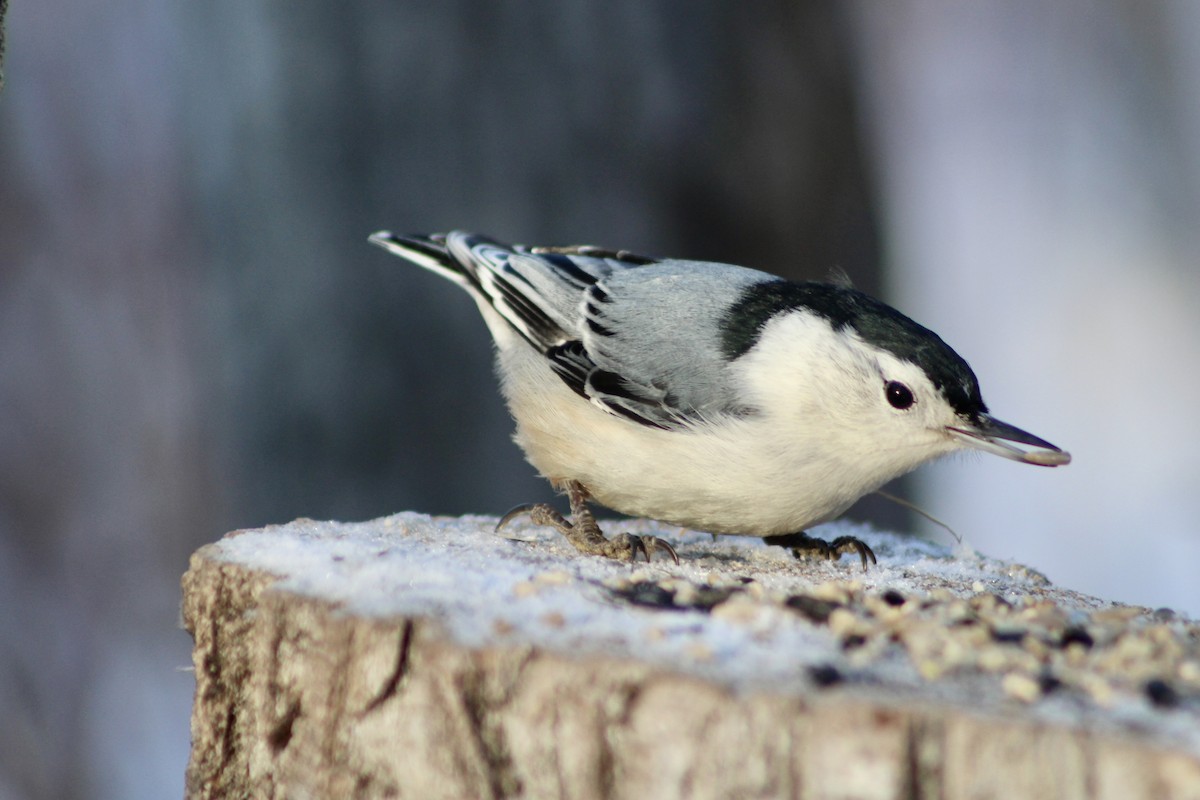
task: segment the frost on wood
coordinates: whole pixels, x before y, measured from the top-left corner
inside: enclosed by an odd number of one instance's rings
[[[519,542],[492,534],[493,519],[440,519],[405,514],[361,524],[304,522],[233,534],[197,552],[184,579],[184,619],[195,640],[196,691],[187,790],[190,797],[272,796],[471,798],[877,797],[1200,798],[1200,628],[1169,612],[1123,607],[1052,587],[1041,575],[1017,566],[846,525],[815,533],[858,535],[876,551],[880,565],[864,574],[855,563],[798,562],[786,551],[753,541],[660,530],[647,522],[609,523],[609,532],[655,533],[676,542],[682,563],[628,564],[578,555],[553,532],[515,525]]]

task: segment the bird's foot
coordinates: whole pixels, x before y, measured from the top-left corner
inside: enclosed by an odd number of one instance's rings
[[[576,522],[572,523],[547,503],[520,505],[512,509],[501,518],[496,527],[497,532],[518,516],[527,514],[535,525],[543,525],[555,528],[580,552],[629,562],[637,560],[639,553],[648,563],[656,552],[663,551],[678,565],[679,559],[675,550],[669,542],[655,536],[639,536],[626,533],[619,534],[610,539],[603,535],[594,517],[585,507],[575,509]]]
[[[875,555],[869,546],[857,538],[849,536],[841,536],[830,542],[810,536],[802,531],[797,533],[762,537],[765,543],[791,549],[794,556],[799,559],[812,556],[829,560],[838,560],[842,554],[857,554],[860,558],[863,570],[867,571],[868,559],[872,565],[877,563]]]

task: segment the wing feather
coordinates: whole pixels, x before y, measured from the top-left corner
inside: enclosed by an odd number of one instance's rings
[[[674,430],[697,424],[720,414],[744,414],[728,381],[726,363],[720,356],[716,321],[727,308],[731,268],[753,277],[753,271],[702,262],[668,261],[590,246],[540,247],[508,246],[478,235],[455,231],[444,236],[405,237],[377,234],[371,240],[459,283],[487,303],[549,362],[549,366],[569,388],[605,411],[651,427]]]

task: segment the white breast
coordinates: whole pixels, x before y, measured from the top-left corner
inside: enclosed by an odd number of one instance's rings
[[[552,482],[572,479],[581,482],[598,502],[617,511],[714,533],[763,536],[799,531],[837,516],[862,495],[888,480],[864,474],[822,446],[819,436],[783,435],[768,416],[754,415],[683,431],[658,430],[605,412],[574,392],[549,370],[541,356],[522,346],[501,351],[504,392],[518,428],[514,438],[540,473]]]

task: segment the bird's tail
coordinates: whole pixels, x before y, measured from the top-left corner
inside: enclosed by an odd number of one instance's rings
[[[421,235],[397,235],[387,231],[379,231],[369,236],[369,241],[409,261],[436,273],[464,287],[469,291],[477,292],[479,288],[479,281],[473,270],[461,261],[453,257],[449,251],[444,234]]]
[[[538,305],[539,301],[528,280],[512,270],[508,263],[510,257],[525,250],[500,243],[480,235],[456,231],[449,234],[415,235],[397,235],[383,230],[370,236],[368,241],[452,281],[467,290],[474,298],[497,343],[506,342],[515,332],[542,351],[561,340],[564,336],[561,330]]]

